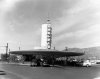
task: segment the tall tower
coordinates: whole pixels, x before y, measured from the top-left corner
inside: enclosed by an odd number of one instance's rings
[[[44,49],[51,49],[52,37],[52,28],[50,23],[50,19],[49,21],[48,19],[46,24],[42,24],[42,29],[41,42],[41,47]]]

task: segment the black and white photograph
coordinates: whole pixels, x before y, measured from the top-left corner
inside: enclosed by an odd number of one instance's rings
[[[100,0],[0,0],[0,79],[100,79]]]

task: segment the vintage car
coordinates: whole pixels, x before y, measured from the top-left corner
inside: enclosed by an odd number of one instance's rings
[[[84,60],[80,62],[79,61],[79,65],[85,67],[90,67],[91,65],[91,64],[90,60]]]

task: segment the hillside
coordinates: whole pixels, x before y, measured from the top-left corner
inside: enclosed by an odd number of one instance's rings
[[[85,54],[85,55],[81,57],[88,58],[92,58],[96,57],[96,58],[100,59],[100,46],[97,47],[93,47],[85,48],[68,48],[67,51],[82,52],[86,53]]]

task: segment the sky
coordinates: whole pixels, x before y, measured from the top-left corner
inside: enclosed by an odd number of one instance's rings
[[[5,43],[9,43],[9,49],[12,50],[18,50],[19,46],[20,46],[22,50],[27,50],[35,48],[33,47],[38,47],[40,46],[41,38],[41,25],[45,23],[46,23],[47,17],[49,14],[49,18],[50,18],[53,30],[52,45],[52,47],[54,47],[59,50],[63,50],[65,47],[74,48],[72,47],[79,48],[84,48],[89,47],[100,46],[100,0],[0,0],[0,47],[0,51],[5,50],[4,46],[7,44]]]

